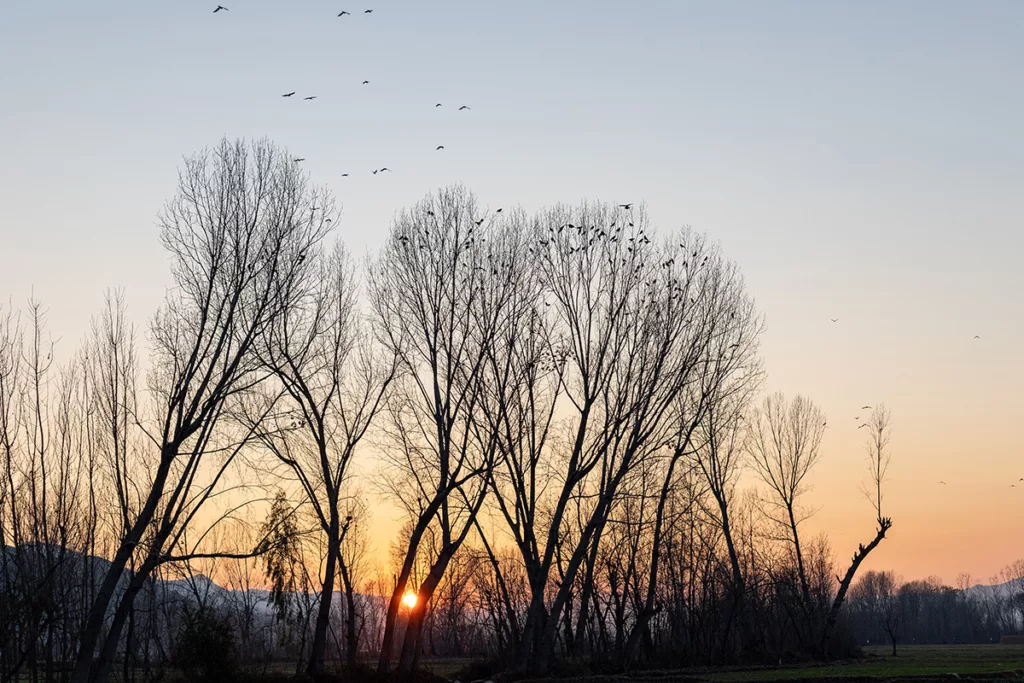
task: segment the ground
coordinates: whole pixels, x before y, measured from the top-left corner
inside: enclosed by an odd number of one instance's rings
[[[825,665],[807,665],[795,667],[756,667],[678,670],[674,671],[647,671],[621,675],[589,676],[576,679],[561,679],[561,683],[572,681],[582,683],[736,683],[779,681],[832,681],[838,679],[837,683],[875,683],[892,680],[910,680],[916,683],[924,681],[966,679],[997,681],[1024,680],[1024,645],[994,645],[947,645],[899,647],[897,656],[892,656],[890,647],[866,647],[864,658]],[[425,664],[425,668],[440,676],[450,677],[464,662],[438,661]]]

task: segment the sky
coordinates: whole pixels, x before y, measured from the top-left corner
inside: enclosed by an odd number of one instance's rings
[[[107,287],[123,288],[134,320],[143,328],[170,282],[169,263],[157,240],[156,214],[172,195],[181,158],[227,137],[268,137],[302,157],[314,181],[330,186],[343,205],[342,237],[358,257],[380,246],[395,212],[444,184],[464,182],[491,208],[520,204],[528,210],[584,199],[646,203],[654,222],[665,232],[687,224],[710,235],[742,269],[768,325],[762,344],[769,389],[810,396],[830,418],[823,459],[813,477],[808,532],[827,529],[840,564],[874,534],[872,511],[857,486],[866,476],[865,452],[855,418],[861,405],[885,402],[893,414],[892,468],[885,504],[895,526],[866,566],[894,569],[908,579],[936,575],[953,584],[962,571],[983,582],[1024,552],[1024,484],[1009,487],[1024,475],[1024,266],[1024,131],[1024,4],[1017,0],[806,2],[537,0],[503,3],[474,0],[227,0],[228,11],[212,14],[215,1],[169,1],[5,2],[0,17],[0,300],[20,307],[32,294],[47,305],[51,329],[68,353],[84,335]]]

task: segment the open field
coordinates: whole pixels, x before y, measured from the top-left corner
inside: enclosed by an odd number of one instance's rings
[[[857,681],[882,681],[898,679],[924,680],[947,679],[1024,680],[1024,645],[949,645],[899,646],[897,656],[892,656],[890,647],[865,647],[865,658],[838,662],[829,665],[811,664],[787,667],[753,667],[695,668],[667,671],[643,671],[605,676],[595,675],[559,680],[586,683],[697,683],[703,681],[718,683],[735,683],[781,681],[821,681],[842,679],[842,683]],[[429,660],[422,663],[422,668],[436,675],[451,678],[468,660]]]
[[[696,674],[700,679],[719,682],[792,680],[861,677],[883,678],[913,676],[937,676],[955,674],[962,676],[1016,671],[1019,678],[1024,674],[1024,646],[995,644],[991,645],[934,645],[897,647],[897,656],[892,656],[890,647],[865,647],[866,657],[859,660],[826,665],[738,670]]]
[[[649,671],[607,676],[591,676],[574,680],[590,683],[698,683],[702,681],[717,683],[736,683],[778,681],[826,681],[842,679],[842,683],[861,681],[960,679],[1011,680],[1024,680],[1024,645],[936,645],[899,647],[897,656],[892,657],[890,647],[866,647],[864,658],[825,665],[812,664],[789,667],[739,667],[686,669],[673,671]]]

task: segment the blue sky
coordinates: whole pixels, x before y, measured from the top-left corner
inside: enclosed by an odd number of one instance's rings
[[[769,322],[764,347],[772,389],[806,393],[823,405],[834,425],[815,495],[827,504],[815,519],[833,530],[839,555],[871,526],[854,486],[864,464],[853,417],[861,404],[885,400],[896,420],[893,506],[906,536],[881,559],[911,574],[927,565],[950,580],[961,569],[983,576],[1011,558],[1005,540],[980,536],[952,517],[952,494],[977,516],[1024,519],[1024,491],[1011,492],[1002,482],[1024,475],[1024,440],[1015,427],[1024,415],[1024,304],[1024,191],[1024,2],[792,2],[404,1],[229,0],[229,11],[212,15],[216,2],[5,2],[0,27],[0,294],[18,306],[33,292],[47,303],[54,333],[71,343],[82,337],[106,287],[122,287],[142,327],[170,280],[156,237],[155,215],[172,193],[181,157],[227,136],[269,137],[303,157],[314,180],[331,186],[345,208],[340,233],[358,256],[378,246],[394,212],[440,185],[462,181],[487,205],[537,208],[561,200],[643,201],[665,231],[686,223],[711,234],[740,265]],[[933,490],[938,478],[960,482],[957,493]],[[1024,536],[1024,520],[999,531]],[[958,566],[946,542],[971,559]],[[383,166],[395,173],[373,177],[369,170]]]

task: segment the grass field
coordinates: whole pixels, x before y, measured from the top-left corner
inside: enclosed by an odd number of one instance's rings
[[[694,677],[718,683],[843,678],[861,678],[866,677],[882,679],[912,676],[935,677],[956,675],[963,677],[980,674],[993,674],[1003,672],[1015,672],[1015,675],[1006,675],[1006,679],[1024,677],[1024,645],[947,645],[899,647],[895,658],[888,647],[865,647],[867,656],[860,660],[824,665],[783,668],[766,668],[694,673]]]
[[[989,683],[1000,681],[1024,681],[1024,645],[948,645],[899,647],[897,656],[892,656],[890,647],[866,647],[864,658],[825,665],[817,664],[788,667],[740,667],[647,671],[638,671],[624,674],[590,675],[560,680],[564,683],[730,683],[797,681],[803,683],[814,681],[834,681],[838,683],[877,683],[900,680],[920,683],[924,681],[982,679]],[[436,664],[432,673],[449,678],[456,667]],[[552,682],[560,679],[543,679]]]

